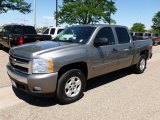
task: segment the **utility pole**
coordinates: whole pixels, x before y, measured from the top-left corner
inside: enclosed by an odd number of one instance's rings
[[[109,11],[109,24],[111,24],[111,8]],[[110,3],[114,2],[111,0]]]
[[[34,26],[36,29],[36,0],[34,0]]]
[[[57,17],[58,9],[58,0],[56,0],[56,27],[58,27],[58,21]]]

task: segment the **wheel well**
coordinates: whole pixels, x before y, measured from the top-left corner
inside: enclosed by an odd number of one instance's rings
[[[141,57],[141,55],[145,55],[147,59],[148,57],[149,50],[145,50],[141,52],[140,55]]]
[[[58,72],[58,79],[67,71],[73,69],[78,69],[82,71],[86,78],[88,77],[88,68],[86,63],[84,62],[76,62],[78,63],[74,63],[67,65],[66,65],[61,68],[60,69]]]

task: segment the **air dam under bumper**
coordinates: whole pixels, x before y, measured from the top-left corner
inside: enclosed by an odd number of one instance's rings
[[[25,91],[29,93],[35,94],[40,93],[48,94],[49,93],[54,93],[56,90],[57,83],[58,73],[42,74],[37,74],[25,75],[15,71],[15,69],[14,71],[10,65],[7,65],[8,74],[12,81],[14,81],[16,83],[16,87],[23,90],[24,91]]]

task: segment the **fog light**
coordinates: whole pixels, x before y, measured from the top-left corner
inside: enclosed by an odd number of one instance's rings
[[[40,91],[43,90],[39,87],[34,87],[33,91]]]

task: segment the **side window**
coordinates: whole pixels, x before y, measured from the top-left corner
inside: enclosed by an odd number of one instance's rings
[[[55,33],[55,29],[53,28],[52,27],[50,34],[54,35]]]
[[[65,29],[59,29],[57,33],[58,34]]]
[[[43,34],[48,34],[49,33],[49,29],[45,30]]]
[[[130,38],[128,32],[125,28],[118,27],[116,28],[115,28],[117,35],[119,43],[119,44],[130,43]]]
[[[109,45],[114,45],[115,43],[115,41],[112,29],[109,27],[104,27],[106,28],[102,28],[98,33],[95,39],[96,40],[100,38],[107,38],[109,42]]]

